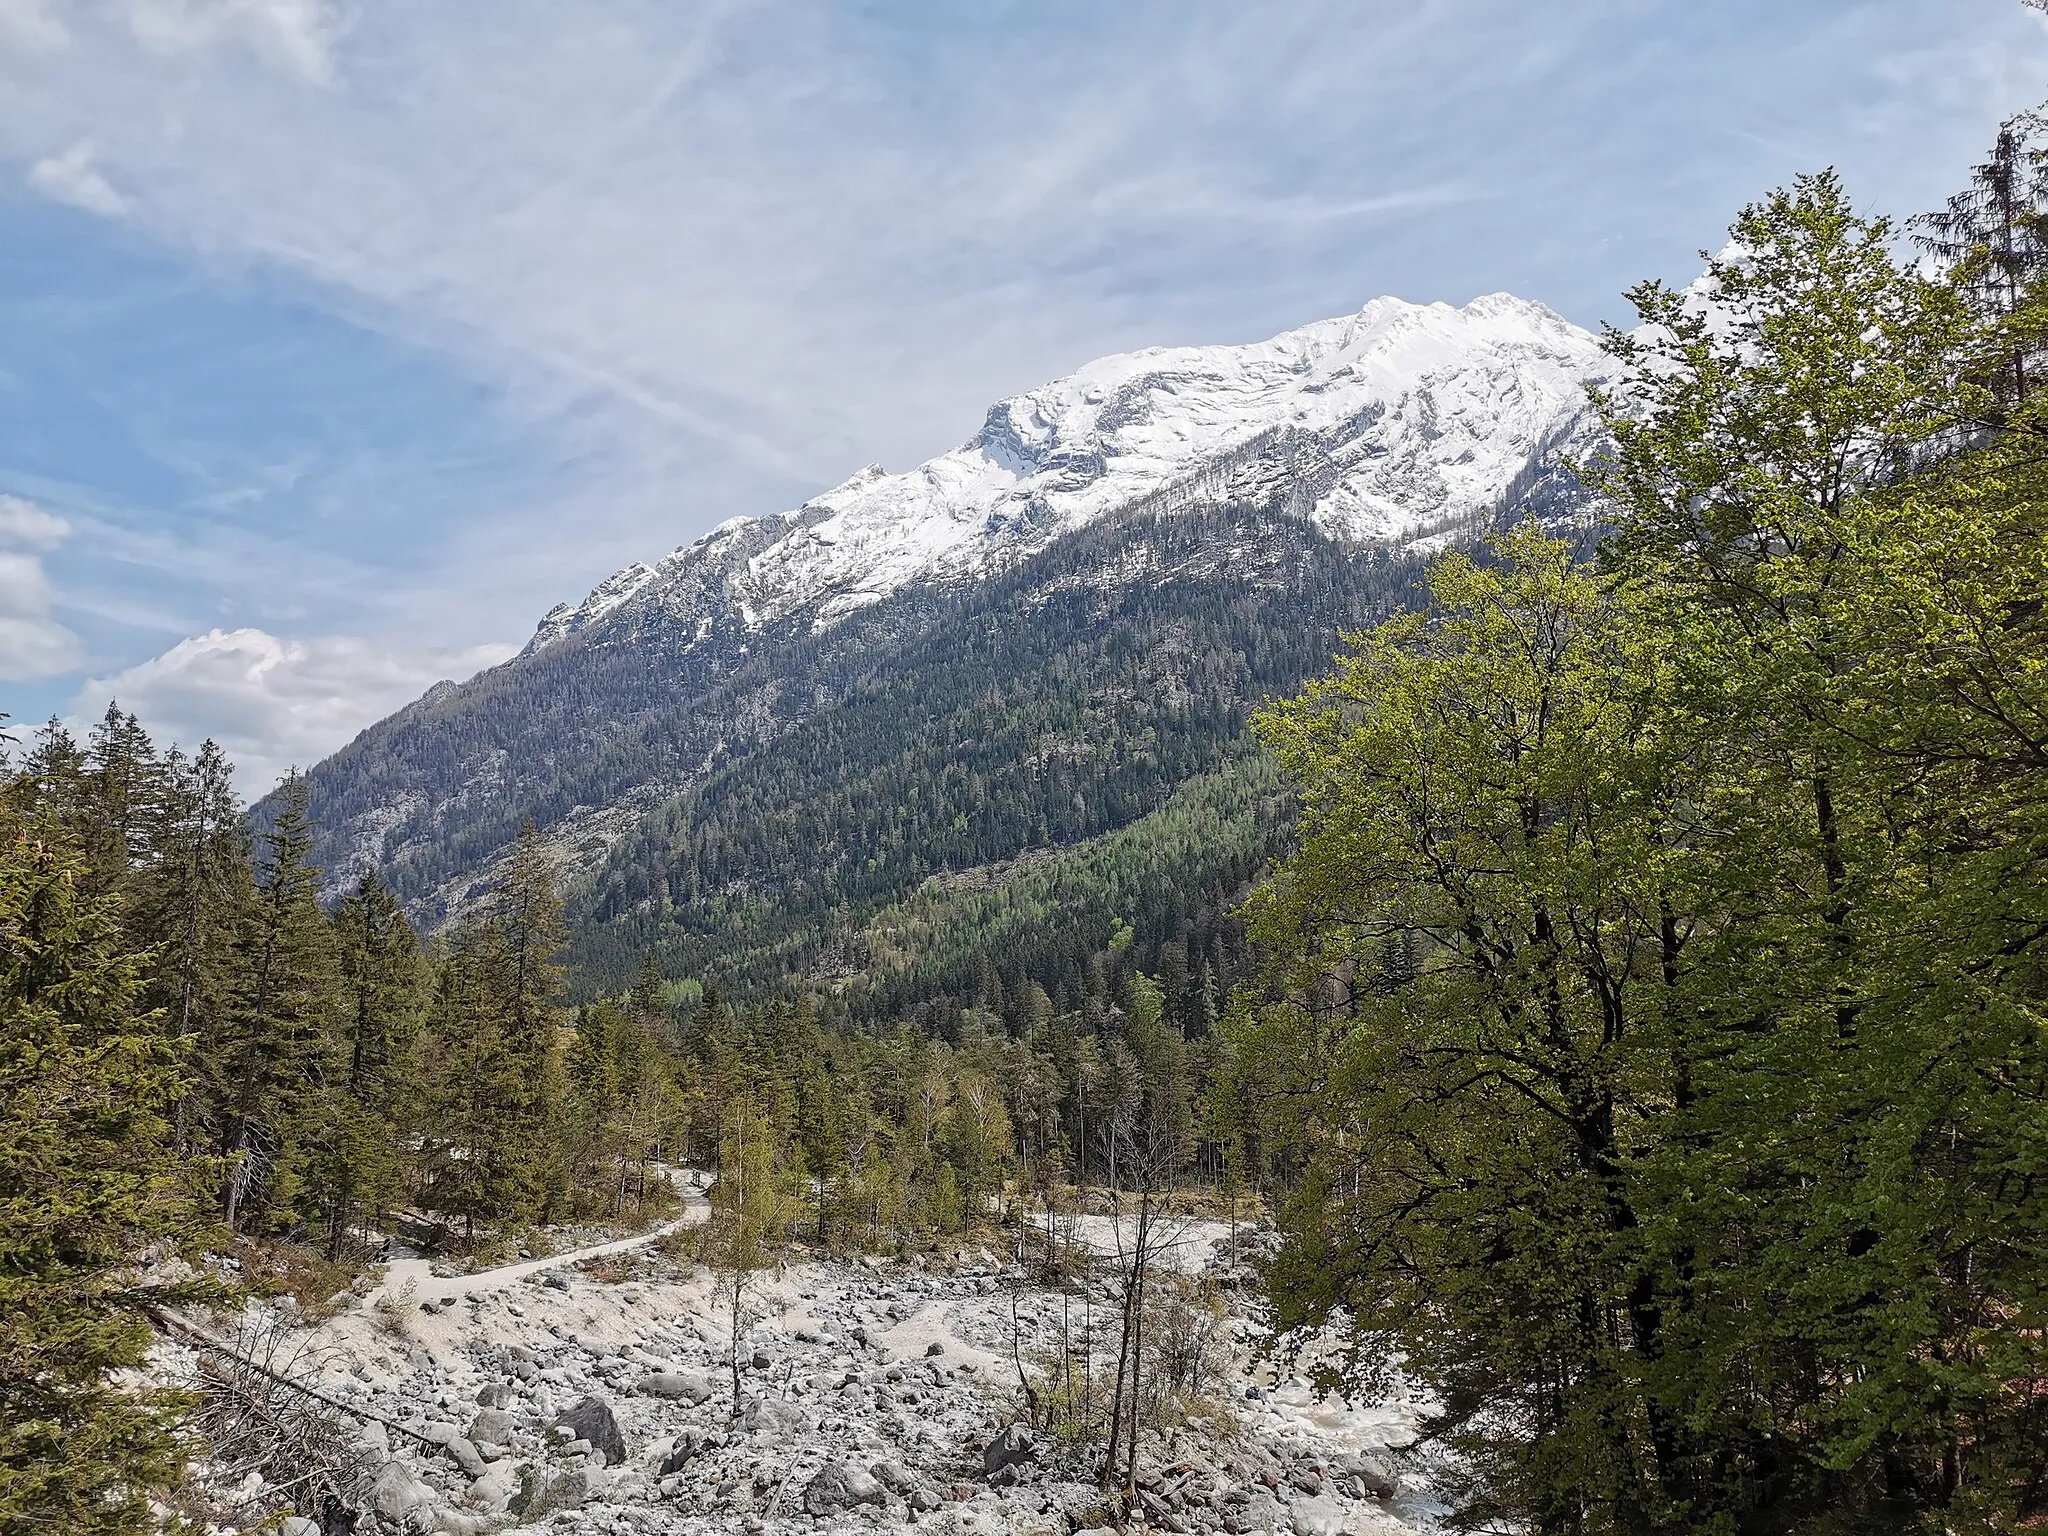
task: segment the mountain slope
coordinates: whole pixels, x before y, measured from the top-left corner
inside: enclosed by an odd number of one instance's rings
[[[623,973],[651,948],[675,974],[707,975],[748,990],[803,982],[893,998],[908,975],[946,986],[960,965],[915,955],[875,925],[940,881],[1082,847],[1159,814],[1182,784],[1238,770],[1249,707],[1321,670],[1340,632],[1409,599],[1418,555],[1527,503],[1569,503],[1577,494],[1555,451],[1585,434],[1581,389],[1602,362],[1594,340],[1538,306],[1497,294],[1458,309],[1386,301],[1249,347],[1158,349],[1111,358],[995,407],[969,443],[902,476],[870,469],[792,512],[734,521],[652,565],[635,564],[545,618],[521,656],[462,685],[445,684],[360,737],[309,775],[332,883],[377,866],[428,922],[461,910],[525,819],[543,828],[572,881],[581,955],[595,984]],[[1237,851],[1174,881],[1239,883],[1264,855]]]

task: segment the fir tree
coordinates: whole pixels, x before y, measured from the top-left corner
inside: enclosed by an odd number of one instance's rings
[[[154,1528],[146,1498],[178,1481],[183,1461],[173,1398],[115,1379],[143,1365],[151,1338],[146,1309],[196,1295],[195,1288],[153,1285],[135,1271],[139,1251],[196,1234],[187,1171],[174,1154],[166,1112],[181,1091],[176,1044],[161,1013],[141,1007],[141,959],[125,946],[113,897],[89,894],[89,871],[54,815],[0,810],[0,1527],[10,1531],[141,1532]]]

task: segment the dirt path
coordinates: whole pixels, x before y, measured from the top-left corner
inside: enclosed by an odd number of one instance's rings
[[[372,1304],[382,1296],[400,1294],[411,1284],[413,1300],[439,1303],[453,1297],[482,1294],[516,1284],[531,1275],[591,1259],[642,1248],[683,1227],[706,1220],[709,1213],[709,1202],[700,1192],[684,1191],[685,1210],[683,1216],[631,1237],[462,1275],[436,1276],[431,1273],[433,1260],[422,1258],[395,1260],[388,1265],[383,1283],[366,1298]]]

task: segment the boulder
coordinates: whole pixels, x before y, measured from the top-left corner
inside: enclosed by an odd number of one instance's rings
[[[740,1422],[743,1429],[750,1433],[767,1433],[781,1435],[802,1433],[810,1427],[807,1415],[795,1404],[781,1399],[758,1397],[749,1401],[741,1416]]]
[[[470,1507],[487,1514],[504,1513],[521,1490],[523,1468],[509,1460],[496,1463],[471,1485],[464,1500]]]
[[[872,1475],[841,1463],[827,1463],[805,1486],[803,1500],[804,1511],[814,1516],[822,1516],[861,1505],[880,1505],[886,1502],[886,1493],[881,1483]]]
[[[688,1402],[692,1405],[701,1405],[713,1396],[713,1388],[703,1376],[687,1372],[660,1371],[644,1376],[633,1387],[638,1395]]]
[[[467,1438],[457,1435],[443,1446],[445,1454],[461,1468],[471,1478],[481,1477],[488,1468],[488,1464],[475,1445]]]
[[[553,1423],[557,1430],[570,1430],[569,1438],[585,1441],[603,1456],[608,1465],[619,1465],[627,1459],[627,1449],[623,1432],[609,1403],[602,1396],[590,1395],[577,1400],[555,1417]]]
[[[433,1501],[433,1494],[403,1462],[393,1461],[386,1464],[371,1483],[368,1494],[370,1504],[376,1513],[394,1522],[401,1522],[414,1511],[429,1506]]]
[[[516,1424],[514,1417],[500,1406],[482,1408],[475,1416],[469,1429],[468,1440],[479,1446],[502,1446],[508,1442]]]
[[[885,1460],[874,1464],[870,1469],[871,1473],[886,1489],[905,1496],[918,1486],[912,1474],[899,1463]]]
[[[708,1450],[717,1449],[726,1443],[722,1433],[691,1427],[678,1435],[659,1463],[658,1477],[669,1477],[682,1470],[694,1459]]]
[[[1397,1481],[1390,1467],[1377,1457],[1361,1452],[1343,1452],[1333,1457],[1331,1464],[1335,1471],[1354,1480],[1367,1496],[1377,1499],[1391,1498],[1397,1491]]]
[[[1021,1422],[1012,1422],[1004,1427],[991,1441],[983,1453],[985,1475],[993,1479],[1000,1473],[1035,1457],[1037,1450],[1034,1436],[1029,1426]],[[1014,1481],[1014,1473],[1009,1480]]]
[[[1347,1521],[1345,1509],[1340,1501],[1326,1493],[1296,1501],[1291,1512],[1291,1528],[1295,1536],[1345,1536]]]

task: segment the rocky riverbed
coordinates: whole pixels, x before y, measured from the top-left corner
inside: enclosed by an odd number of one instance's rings
[[[338,1405],[361,1445],[368,1482],[358,1535],[546,1529],[569,1533],[852,1531],[914,1527],[940,1533],[1066,1532],[1108,1522],[1112,1510],[1091,1472],[1100,1449],[1066,1444],[1025,1424],[1018,1376],[1109,1309],[1105,1294],[1043,1286],[986,1255],[935,1261],[804,1262],[759,1277],[752,1291],[737,1408],[728,1358],[730,1317],[708,1273],[642,1250],[580,1269],[572,1265],[452,1278],[351,1299],[338,1315],[291,1330],[293,1371]],[[1224,1302],[1211,1336],[1207,1399],[1141,1440],[1135,1522],[1156,1530],[1327,1535],[1432,1529],[1436,1505],[1395,1452],[1413,1436],[1413,1403],[1353,1409],[1258,1360],[1256,1327],[1242,1300]],[[276,1493],[249,1479],[225,1495],[249,1511],[276,1506]],[[1181,1268],[1208,1264],[1222,1228],[1192,1234]],[[181,1349],[169,1347],[164,1367],[176,1375]]]

